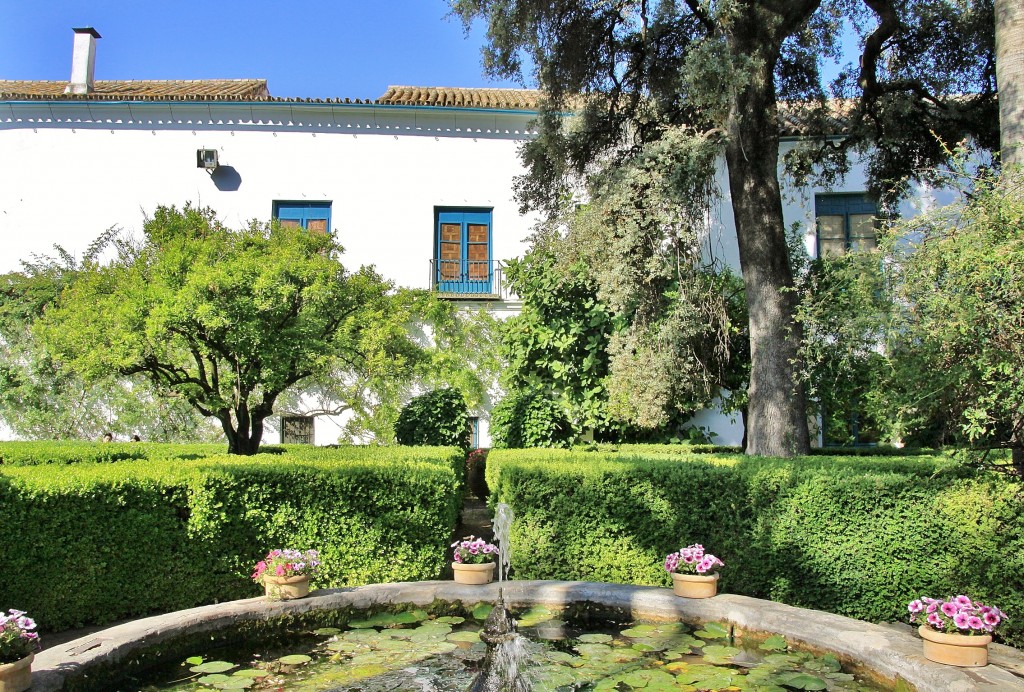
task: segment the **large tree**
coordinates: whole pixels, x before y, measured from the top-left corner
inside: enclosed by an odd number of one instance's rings
[[[408,346],[410,336],[405,330],[392,329],[396,314],[390,285],[369,268],[349,272],[338,259],[340,249],[329,235],[256,222],[241,231],[230,230],[217,221],[212,211],[186,207],[182,210],[160,207],[144,226],[144,236],[139,242],[119,242],[115,260],[87,264],[40,323],[39,332],[54,356],[90,380],[116,374],[145,376],[163,394],[182,398],[203,415],[219,420],[232,454],[257,453],[267,419],[280,393],[306,378],[342,367],[358,371]]]
[[[51,357],[33,331],[33,326],[56,301],[62,290],[74,283],[82,268],[98,258],[116,231],[110,230],[93,242],[80,260],[57,245],[55,256],[40,255],[23,262],[22,270],[0,276],[0,421],[18,437],[38,439],[96,439],[108,432],[123,440],[135,433],[150,441],[177,441],[204,438],[216,433],[187,403],[158,396],[146,380],[117,375],[87,382]]]
[[[997,138],[992,47],[994,21],[991,0],[951,3],[939,0],[451,0],[454,10],[468,25],[479,16],[489,23],[485,68],[496,75],[521,75],[529,68],[546,98],[540,119],[540,135],[523,148],[529,170],[518,190],[523,206],[555,212],[581,186],[591,195],[605,193],[610,171],[648,157],[662,143],[687,152],[658,184],[699,193],[710,176],[705,161],[724,156],[749,314],[750,358],[747,452],[755,454],[789,455],[809,448],[805,397],[797,374],[800,327],[793,319],[797,298],[787,251],[779,177],[780,127],[783,123],[802,134],[804,143],[788,160],[797,183],[815,175],[827,180],[846,171],[851,150],[866,156],[876,191],[894,187],[947,157],[946,143],[970,134],[979,146],[993,147]],[[839,58],[843,27],[860,37],[859,65],[847,65],[832,84],[824,83],[822,61]],[[709,206],[681,203],[685,218],[662,237],[672,237],[679,228],[699,231]],[[675,309],[660,295],[652,296],[666,315]],[[633,198],[642,205],[646,190],[636,188]],[[693,200],[709,202],[711,195],[698,194]]]
[[[995,34],[996,56],[996,71],[999,88],[999,99],[1001,138],[1001,158],[1005,165],[1024,165],[1024,5],[1018,0],[995,0],[996,29]]]

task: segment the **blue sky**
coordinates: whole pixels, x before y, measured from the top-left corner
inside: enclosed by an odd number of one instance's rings
[[[262,0],[40,0],[32,3],[0,0],[0,79],[68,80],[70,73],[74,26],[93,26],[103,37],[97,45],[96,79],[157,79],[266,78],[274,96],[378,98],[389,84],[425,86],[494,87],[520,86],[509,81],[493,81],[483,75],[480,53],[485,34],[479,25],[467,38],[459,21],[448,17],[447,0],[297,0],[293,2]]]

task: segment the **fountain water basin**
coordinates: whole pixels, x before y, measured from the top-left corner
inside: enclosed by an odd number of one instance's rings
[[[967,691],[978,690],[1024,691],[1024,680],[994,666],[966,671],[932,663],[923,658],[920,640],[909,633],[833,615],[725,593],[711,599],[694,600],[677,598],[670,589],[584,582],[513,581],[485,586],[463,586],[448,582],[423,582],[374,585],[316,592],[307,599],[274,603],[258,598],[202,607],[135,621],[45,651],[35,658],[33,691],[107,689],[102,681],[147,650],[172,649],[175,641],[209,635],[232,628],[280,620],[312,621],[338,613],[383,611],[400,607],[436,609],[439,604],[459,604],[467,610],[482,602],[497,602],[500,588],[510,609],[518,611],[541,605],[552,610],[589,611],[621,621],[682,622],[697,625],[713,622],[722,623],[738,635],[768,633],[781,635],[790,643],[818,653],[832,652],[845,666],[891,688],[902,679],[910,689]]]

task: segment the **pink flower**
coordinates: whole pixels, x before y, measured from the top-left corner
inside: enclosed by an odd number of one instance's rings
[[[937,613],[933,612],[927,616],[927,623],[936,628],[942,628],[943,622],[941,618]]]
[[[924,605],[921,600],[913,600],[908,605],[908,609],[910,613],[919,613],[924,609]]]
[[[984,629],[985,625],[983,621],[980,617],[974,616],[970,616],[968,619],[968,625],[971,629],[980,630]]]
[[[285,570],[284,566],[280,564],[278,564],[275,569],[275,572],[277,576],[284,576]]]
[[[991,627],[997,626],[1000,622],[1000,618],[998,614],[994,612],[991,609],[986,612],[983,612],[982,618],[985,624]]]
[[[958,612],[953,618],[955,624],[957,628],[964,629],[969,629],[969,624],[970,616],[963,612]]]
[[[969,608],[973,606],[972,602],[970,598],[964,595],[958,595],[954,600],[956,604],[962,608]]]
[[[926,612],[929,614],[933,614],[938,609],[939,605],[937,601],[930,600],[926,608]]]
[[[950,602],[946,602],[941,605],[941,609],[942,613],[949,617],[955,616],[959,611],[958,607],[954,603]]]

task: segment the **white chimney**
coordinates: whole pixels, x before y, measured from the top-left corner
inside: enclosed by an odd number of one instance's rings
[[[73,28],[75,34],[74,41],[71,80],[64,93],[73,94],[89,94],[93,89],[96,40],[101,38],[100,34],[91,27]]]

